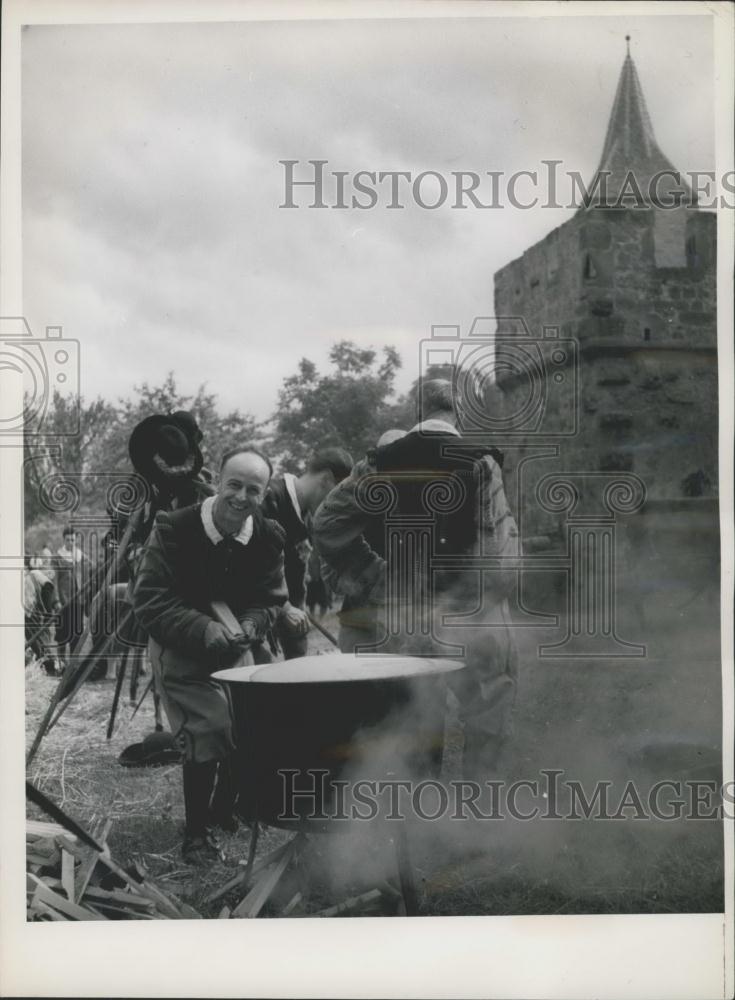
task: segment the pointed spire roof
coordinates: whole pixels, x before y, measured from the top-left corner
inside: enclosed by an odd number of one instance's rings
[[[624,204],[636,200],[640,206],[639,190],[646,204],[652,203],[648,188],[656,174],[665,171],[675,171],[674,167],[658,146],[634,61],[630,54],[630,36],[626,36],[627,52],[621,71],[609,121],[600,162],[589,190],[595,192],[592,205],[599,204],[600,196],[596,186],[601,173],[607,184],[607,203],[613,203],[623,191],[631,197],[622,199]],[[665,177],[657,185],[658,194],[665,199],[671,190],[689,191],[683,177],[679,185],[671,177]]]

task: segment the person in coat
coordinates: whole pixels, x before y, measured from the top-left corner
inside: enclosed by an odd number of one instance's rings
[[[503,563],[517,558],[519,551],[518,531],[505,495],[498,451],[463,438],[458,430],[452,384],[437,378],[422,385],[423,419],[406,435],[376,451],[374,472],[342,482],[325,500],[314,517],[314,542],[333,588],[346,596],[341,617],[340,646],[345,653],[357,651],[414,654],[423,638],[419,629],[387,637],[386,612],[390,609],[394,622],[400,609],[386,607],[386,585],[396,549],[386,552],[386,513],[372,513],[365,497],[371,480],[379,490],[386,481],[395,493],[400,513],[426,516],[422,503],[426,488],[460,482],[460,506],[445,515],[435,514],[434,552],[450,556],[489,556],[499,564],[492,572],[428,570],[416,560],[409,571],[415,594],[421,593],[432,613],[432,634],[445,643],[464,646],[465,668],[449,679],[458,699],[464,732],[464,776],[485,779],[495,771],[502,745],[508,733],[517,684],[517,651],[507,599],[516,585],[515,569]],[[447,614],[469,616],[459,627],[444,623]],[[482,605],[481,623],[468,614]]]
[[[276,633],[286,660],[303,656],[307,653],[307,634],[310,628],[309,619],[304,607],[306,595],[306,568],[310,549],[311,521],[314,513],[328,493],[352,472],[352,457],[342,448],[325,448],[314,453],[309,460],[305,473],[298,477],[288,472],[272,479],[264,504],[264,513],[279,522],[285,533],[285,574],[289,597],[281,611],[276,626]]]
[[[246,446],[223,456],[218,492],[198,504],[173,511],[159,511],[139,565],[133,596],[134,614],[149,636],[150,658],[170,726],[184,752],[183,776],[186,823],[183,850],[186,860],[197,861],[217,856],[217,846],[210,828],[216,825],[229,829],[235,828],[233,777],[235,743],[230,706],[225,690],[210,674],[235,662],[246,648],[251,648],[256,662],[267,662],[270,657],[261,644],[287,597],[283,558],[284,534],[279,524],[263,516],[261,507],[273,471],[270,462],[260,451]],[[225,601],[239,622],[244,635],[235,636],[213,616],[212,601]]]
[[[62,534],[63,544],[57,551],[54,563],[57,593],[61,605],[56,635],[56,639],[60,656],[69,656],[73,653],[84,630],[84,620],[89,600],[89,584],[90,568],[88,559],[77,544],[77,533],[72,526],[66,526]]]

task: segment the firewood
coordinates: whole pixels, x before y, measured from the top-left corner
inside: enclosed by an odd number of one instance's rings
[[[34,900],[43,903],[76,920],[99,920],[104,918],[67,899],[60,894],[48,888],[42,880],[36,879],[37,884],[34,894]],[[35,879],[34,875],[28,878]]]
[[[156,912],[150,912],[142,910],[133,910],[118,903],[98,901],[94,904],[88,904],[89,909],[93,910],[98,913],[106,919],[117,920],[152,920],[161,919],[160,915]]]
[[[47,868],[52,868],[59,865],[60,859],[60,855],[57,851],[55,855],[38,855],[27,851],[26,856],[26,862],[28,866],[36,866],[42,869]]]
[[[54,921],[61,921],[65,922],[72,918],[64,916],[61,912],[55,910],[41,901],[37,901],[37,902],[32,913],[38,914],[42,918]]]
[[[267,901],[291,860],[300,845],[300,835],[297,835],[286,845],[286,849],[277,863],[258,880],[244,898],[232,912],[232,917],[256,918]]]
[[[239,873],[218,889],[211,893],[205,898],[204,903],[208,904],[217,900],[233,889],[237,888],[244,883],[247,875],[246,870]],[[277,861],[289,847],[290,841],[274,850],[264,857],[254,862],[251,871],[251,875],[257,874],[269,865]],[[245,866],[246,862],[242,861],[238,864]]]
[[[58,835],[66,835],[75,840],[77,839],[75,835],[67,833],[66,829],[58,824],[50,822],[26,819],[26,838],[52,838]]]
[[[316,917],[333,917],[342,915],[353,910],[365,907],[379,900],[382,892],[378,889],[373,889],[358,896],[349,898],[341,903],[319,911],[312,915]]]
[[[297,891],[293,897],[281,911],[280,916],[285,917],[289,916],[293,911],[301,902],[303,897],[301,892]]]
[[[62,847],[61,854],[61,881],[63,889],[68,899],[73,903],[75,902],[74,869],[74,855]]]
[[[121,890],[104,890],[94,887],[89,887],[85,893],[84,902],[88,900],[96,904],[102,902],[113,902],[128,907],[132,908],[155,909],[155,904],[152,900],[138,896],[134,893]]]

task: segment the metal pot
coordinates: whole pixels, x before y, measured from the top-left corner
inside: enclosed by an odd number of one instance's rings
[[[250,813],[268,824],[285,827],[325,827],[336,814],[335,781],[379,781],[388,777],[420,779],[437,774],[443,749],[446,702],[445,674],[462,668],[462,661],[408,657],[359,656],[336,653],[296,659],[274,664],[239,667],[215,673],[214,678],[226,684],[231,696],[238,742],[242,802],[250,803]]]

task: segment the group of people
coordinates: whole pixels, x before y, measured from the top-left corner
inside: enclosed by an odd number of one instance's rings
[[[196,503],[157,512],[137,569],[131,600],[137,621],[148,636],[153,673],[172,731],[184,752],[185,858],[194,862],[217,856],[216,827],[232,831],[237,825],[236,735],[226,690],[211,675],[239,661],[247,649],[255,663],[270,663],[279,646],[285,659],[305,655],[311,619],[305,610],[307,561],[316,554],[323,577],[341,600],[339,646],[344,653],[415,653],[413,634],[387,634],[386,617],[391,602],[403,600],[389,588],[392,553],[387,547],[385,511],[369,501],[371,483],[383,479],[393,484],[396,504],[411,515],[429,486],[457,486],[457,504],[439,503],[434,521],[437,552],[455,557],[452,567],[434,572],[416,565],[411,601],[419,591],[432,597],[432,633],[440,642],[461,643],[466,664],[454,686],[464,730],[464,774],[480,778],[492,774],[508,727],[516,686],[516,655],[508,608],[516,574],[502,562],[518,555],[518,533],[504,493],[499,454],[459,434],[451,383],[432,379],[421,386],[421,421],[411,429],[387,432],[358,463],[340,447],[316,450],[302,475],[275,474],[270,459],[256,447],[245,444],[223,455],[213,494]],[[462,557],[488,556],[490,569],[462,568]],[[221,601],[236,618],[240,628],[231,630],[215,611]],[[458,630],[448,619],[453,615],[467,618]],[[470,613],[482,606],[481,621]]]
[[[338,647],[346,654],[426,655],[427,633],[438,648],[461,649],[466,668],[450,675],[464,733],[463,775],[483,780],[494,773],[509,725],[516,687],[517,657],[507,600],[515,588],[518,532],[502,486],[502,456],[490,446],[461,436],[452,383],[440,379],[424,381],[419,394],[419,423],[408,429],[389,429],[357,463],[343,448],[326,447],[315,450],[301,475],[275,474],[271,461],[258,447],[245,443],[222,456],[217,481],[202,468],[201,433],[189,413],[154,415],[137,426],[130,439],[130,460],[152,489],[137,536],[135,566],[128,584],[113,581],[131,607],[141,639],[146,641],[154,679],[173,735],[184,756],[185,858],[193,863],[217,856],[216,829],[235,830],[238,823],[236,734],[226,689],[211,675],[249,655],[256,664],[306,656],[312,620],[306,608],[314,599],[313,580],[340,600]],[[80,600],[88,567],[69,527],[59,550],[56,604],[59,643],[71,648],[81,632]],[[431,554],[395,534],[396,516],[426,524],[430,514]],[[429,628],[396,628],[396,622],[416,619],[429,608]],[[228,626],[216,609],[224,605],[237,621],[237,630]],[[409,585],[398,593],[394,583],[409,576]]]
[[[48,674],[57,675],[62,672],[65,659],[75,647],[83,630],[90,580],[89,562],[77,542],[77,533],[73,527],[67,525],[62,532],[62,543],[55,553],[45,544],[36,554],[25,557],[24,602],[26,614],[27,655],[38,660]]]

